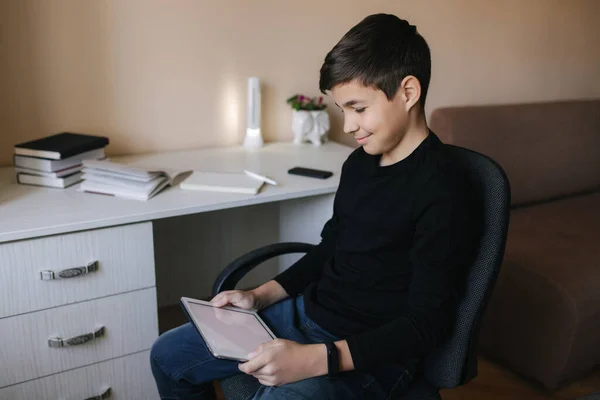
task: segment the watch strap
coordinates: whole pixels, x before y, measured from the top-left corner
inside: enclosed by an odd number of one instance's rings
[[[328,370],[327,377],[331,377],[335,375],[339,372],[339,352],[334,342],[324,342],[327,349],[327,364]]]

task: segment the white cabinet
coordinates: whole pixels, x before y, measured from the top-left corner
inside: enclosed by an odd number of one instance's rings
[[[157,336],[156,292],[154,287],[142,290],[78,303],[42,311],[25,314],[0,320],[0,332],[2,332],[2,344],[0,348],[0,360],[10,360],[0,363],[0,387],[5,386],[140,351],[149,349]],[[69,337],[75,345],[67,345]],[[49,347],[61,345],[65,343],[66,347]],[[94,338],[93,332],[98,332]]]
[[[149,222],[137,224],[120,226],[0,244],[0,318],[125,292],[137,289],[155,286],[154,257],[153,247],[152,224]],[[92,263],[90,272],[82,274],[80,268]],[[69,278],[60,278],[60,274],[73,276]]]
[[[150,371],[149,351],[146,351],[99,363],[0,389],[0,400],[32,399],[39,400],[81,400],[98,397],[106,392],[109,400],[157,400],[159,396]]]
[[[111,386],[111,399],[156,398],[156,390],[149,366],[148,351],[158,335],[158,329],[152,222],[140,223],[5,243],[0,244],[0,353],[0,399],[84,399],[100,395]],[[91,263],[87,270],[80,268]]]

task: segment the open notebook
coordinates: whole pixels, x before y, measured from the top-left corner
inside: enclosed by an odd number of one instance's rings
[[[102,194],[111,195],[118,197],[140,200],[148,200],[154,196],[167,186],[172,185],[177,185],[183,178],[192,171],[184,171],[164,169],[159,169],[127,165],[104,160],[83,160],[84,167],[82,176],[83,180],[79,188],[80,191]]]
[[[257,194],[264,184],[264,182],[251,177],[243,173],[206,172],[201,171],[195,171],[178,185],[180,188],[186,190],[192,190],[249,194]]]

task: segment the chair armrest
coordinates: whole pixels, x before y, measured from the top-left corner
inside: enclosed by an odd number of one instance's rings
[[[315,245],[305,243],[295,242],[285,242],[273,244],[258,248],[243,255],[231,262],[218,276],[213,284],[212,293],[213,298],[217,294],[225,290],[230,290],[234,289],[236,285],[247,273],[260,264],[270,259],[281,255],[295,253],[306,253]]]

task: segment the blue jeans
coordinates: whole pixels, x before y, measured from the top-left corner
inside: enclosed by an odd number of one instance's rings
[[[214,358],[208,350],[202,338],[190,323],[178,327],[161,335],[154,344],[151,351],[151,366],[161,399],[215,399],[212,381],[219,380],[241,373],[238,368],[238,362]],[[406,389],[412,380],[414,370],[400,365],[389,365],[374,373],[343,372],[332,378],[321,376],[277,387],[261,386],[251,399],[308,399],[312,400],[333,399],[385,399],[392,398]],[[288,298],[261,311],[260,315],[277,337],[307,344],[338,340],[340,339],[324,330],[307,317],[304,311],[304,302],[302,296],[294,298]]]

